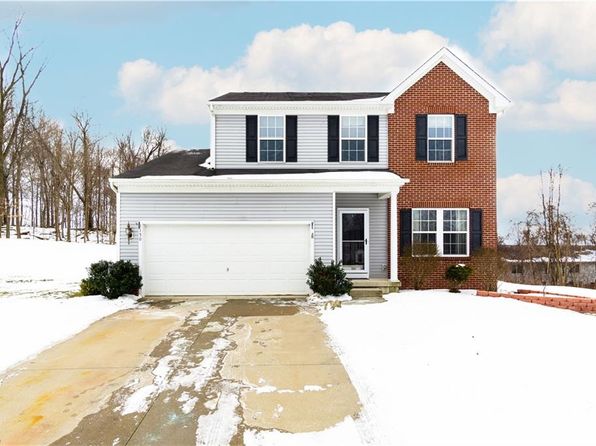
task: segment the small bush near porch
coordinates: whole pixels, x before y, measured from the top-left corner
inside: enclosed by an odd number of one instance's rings
[[[352,282],[347,278],[341,262],[335,263],[333,260],[330,265],[325,265],[320,257],[309,267],[307,274],[308,277],[307,284],[313,292],[323,296],[339,296],[350,293],[352,287]]]

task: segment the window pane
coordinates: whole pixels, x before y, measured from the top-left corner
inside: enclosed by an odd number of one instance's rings
[[[443,255],[467,255],[467,234],[461,233],[445,233],[443,237]]]
[[[429,144],[428,161],[451,161],[452,157],[451,152],[452,154],[451,140],[440,140],[429,140]]]
[[[413,242],[415,245],[418,244],[436,243],[436,234],[432,233],[417,233],[413,234]]]
[[[436,231],[436,210],[413,210],[413,231],[427,231],[432,232]]]
[[[260,140],[260,161],[283,161],[283,140]]]
[[[364,140],[342,140],[342,161],[364,161]]]
[[[464,210],[443,210],[443,231],[467,231],[467,212]]]
[[[365,233],[365,219],[363,213],[342,213],[342,240],[347,241],[363,241]]]
[[[365,129],[365,118],[361,116],[343,116],[341,119],[341,131],[340,131],[342,140],[345,139],[352,139],[354,140],[361,139],[362,141],[356,144],[342,144],[342,160],[360,161],[364,161],[364,157],[360,153],[348,154],[344,157],[343,154],[343,150],[348,150],[352,151],[359,150],[360,146],[364,147]]]
[[[284,117],[278,116],[259,116],[259,132],[260,138],[264,139],[271,138],[276,138],[283,139],[284,135]]]

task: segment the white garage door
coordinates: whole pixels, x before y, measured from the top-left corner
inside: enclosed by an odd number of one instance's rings
[[[311,226],[305,222],[224,222],[226,223],[144,224],[141,247],[141,270],[143,277],[143,294],[156,296],[294,294],[307,294],[306,271],[313,260]]]

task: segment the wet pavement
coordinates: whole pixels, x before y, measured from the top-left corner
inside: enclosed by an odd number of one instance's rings
[[[145,307],[122,311],[99,321],[74,337],[44,352],[0,377],[0,445],[35,444],[73,445],[88,444],[112,446],[166,444],[184,445],[205,444],[210,445],[243,444],[244,431],[276,430],[293,433],[320,431],[336,425],[347,417],[357,418],[361,408],[358,397],[340,360],[330,347],[316,309],[303,303],[279,300],[227,300],[215,299],[150,301]]]

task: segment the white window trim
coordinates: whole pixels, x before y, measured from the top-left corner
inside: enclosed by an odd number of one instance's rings
[[[428,114],[427,117],[427,163],[455,163],[455,136],[454,138],[455,130],[455,126],[454,119],[455,115],[451,114]],[[451,120],[451,126],[452,130],[451,134],[451,138],[446,138],[432,137],[428,136],[429,134],[429,116],[438,117],[449,117]],[[430,146],[429,142],[432,140],[446,140],[451,139],[451,160],[442,161],[440,160],[430,160],[429,158]]]
[[[340,115],[339,132],[339,148],[340,162],[351,163],[368,163],[368,149],[367,145],[368,137],[368,128],[367,115],[350,114],[348,115]],[[342,140],[359,140],[363,138],[344,138],[341,136],[342,124],[343,119],[350,117],[363,117],[364,119],[364,161],[359,161],[343,160],[342,153]]]
[[[412,211],[426,210],[429,211],[436,211],[437,218],[436,221],[436,231],[414,231],[414,219],[412,214],[412,225],[411,244],[414,245],[414,234],[429,233],[436,234],[436,240],[438,256],[440,257],[453,258],[463,258],[470,257],[470,214],[468,208],[413,208]],[[456,211],[466,211],[467,225],[467,231],[443,231],[443,210]],[[466,241],[466,254],[443,254],[444,233],[463,233],[467,234]]]
[[[281,164],[286,162],[286,115],[276,114],[262,114],[257,116],[257,163],[276,164]],[[260,144],[261,140],[260,127],[260,117],[281,117],[283,120],[283,138],[273,138],[267,137],[262,140],[282,140],[282,145],[283,161],[266,161],[260,159]]]

